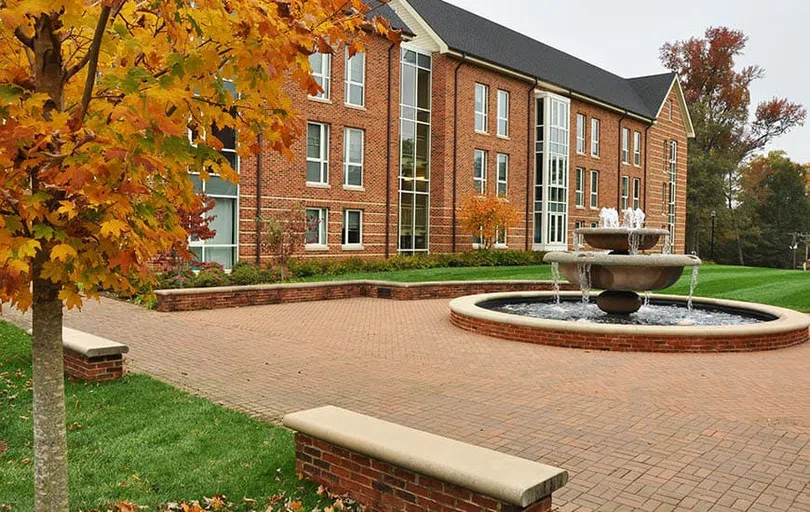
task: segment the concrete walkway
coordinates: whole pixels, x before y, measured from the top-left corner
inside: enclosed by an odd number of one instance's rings
[[[446,300],[404,302],[360,299],[182,313],[157,313],[106,298],[66,317],[66,325],[130,345],[130,367],[191,390],[223,404],[273,421],[290,411],[330,404],[564,468],[572,474],[569,484],[554,497],[561,511],[612,510],[810,511],[810,344],[774,352],[746,354],[632,354],[589,352],[502,341],[464,332],[450,325]],[[7,311],[6,316],[23,325],[27,320]]]

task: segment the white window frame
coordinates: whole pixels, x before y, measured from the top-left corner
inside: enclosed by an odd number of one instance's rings
[[[330,125],[326,123],[316,122],[307,122],[307,133],[310,126],[318,126],[320,131],[320,138],[321,144],[319,157],[310,157],[308,153],[308,140],[307,143],[307,157],[306,182],[308,186],[323,187],[328,186],[329,182]],[[308,178],[308,168],[310,162],[318,163],[320,170],[320,181],[310,181]]]
[[[571,104],[569,98],[548,92],[543,92],[535,94],[536,127],[535,125],[534,202],[533,250],[565,250],[568,245],[568,226],[570,162]]]
[[[475,117],[475,124],[474,128],[477,133],[488,134],[488,100],[489,88],[486,84],[476,83],[475,86],[474,107]],[[482,110],[478,111],[478,101],[479,91],[482,96],[481,107],[482,105]]]
[[[576,246],[580,248],[584,246],[584,235],[580,233],[578,235],[576,232],[577,229],[581,229],[585,228],[585,221],[578,220],[575,221],[574,230],[575,230],[573,239]]]
[[[508,138],[509,136],[510,99],[510,93],[507,91],[498,89],[497,94],[497,137]]]
[[[575,207],[580,208],[584,208],[585,176],[585,169],[581,167],[577,167],[575,173],[576,171],[575,180]]]
[[[363,52],[359,52],[350,57],[348,47],[345,49],[344,103],[348,106],[359,107],[361,108],[365,107],[365,91],[366,69],[366,54]],[[361,81],[358,81],[351,76],[351,64],[353,60],[358,58],[362,59],[362,77]],[[359,104],[350,102],[350,91],[352,87],[359,87],[361,90],[361,98]]]
[[[342,245],[343,250],[363,250],[363,210],[357,209],[345,209],[343,212],[343,221],[341,237]],[[360,233],[359,242],[353,243],[348,243],[348,216],[352,213],[359,213],[359,229]]]
[[[677,161],[678,146],[677,141],[671,140],[669,144],[669,195],[668,222],[668,226],[670,233],[670,243],[673,247],[675,243],[676,211],[676,199]]]
[[[599,170],[591,170],[590,175],[590,209],[598,209],[598,200],[599,178]]]
[[[365,131],[361,129],[356,128],[344,127],[343,176],[343,186],[347,189],[357,189],[362,190],[364,186],[364,164],[365,142]],[[360,138],[360,162],[355,162],[350,161],[350,134],[359,134]],[[359,167],[360,175],[360,184],[349,184],[349,170],[353,167]]]
[[[321,57],[321,71],[319,74],[313,69],[312,75],[316,80],[323,90],[324,91],[314,95],[309,95],[309,99],[315,99],[325,101],[329,101],[331,97],[331,85],[332,55],[329,53],[324,53],[316,52],[310,55],[310,60],[314,57]]]
[[[629,205],[629,192],[630,180],[629,176],[622,176],[621,181],[621,210],[623,211],[627,209]]]
[[[633,209],[636,210],[640,208],[640,200],[641,178],[633,178]]]
[[[586,151],[586,115],[578,113],[576,119],[576,150],[577,154],[584,155]]]
[[[473,169],[474,170],[473,177],[474,191],[479,194],[483,195],[486,194],[487,178],[487,167],[488,151],[484,150],[476,149],[474,150]],[[474,166],[479,155],[481,156],[481,176],[476,176],[477,170]]]
[[[508,197],[508,185],[509,163],[509,154],[499,153],[496,156],[496,193],[497,197],[502,198]],[[504,163],[505,173],[502,180],[501,173],[501,164]],[[503,188],[503,193],[501,192],[501,188]]]
[[[621,139],[622,147],[621,151],[622,157],[622,164],[627,165],[629,164],[629,158],[630,150],[629,152],[630,138],[630,130],[627,128],[622,128],[622,141]]]
[[[633,158],[633,162],[634,166],[639,167],[641,166],[641,133],[638,131],[634,131],[633,150],[634,155]]]
[[[318,226],[317,230],[318,236],[318,242],[305,244],[305,250],[323,250],[328,249],[328,215],[329,211],[328,208],[322,207],[312,207],[304,209],[309,223],[309,217],[308,212],[313,211],[318,212]]]
[[[598,158],[600,153],[600,120],[597,118],[591,118],[591,156]]]

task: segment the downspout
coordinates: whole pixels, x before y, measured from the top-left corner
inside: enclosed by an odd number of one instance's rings
[[[644,185],[644,189],[643,208],[644,212],[647,212],[648,181],[648,157],[649,145],[648,132],[652,125],[650,123],[645,129],[644,138],[645,136],[644,145],[644,167],[643,171]]]
[[[388,51],[388,89],[387,122],[386,145],[386,153],[387,158],[386,167],[386,195],[385,218],[385,257],[387,260],[390,256],[390,242],[391,230],[390,221],[391,199],[391,146],[392,114],[392,102],[391,98],[392,90],[392,52],[397,43],[392,43]]]
[[[622,176],[622,160],[623,140],[622,125],[627,116],[627,111],[624,112],[618,123],[618,176],[617,199],[617,210],[621,212]]]
[[[451,241],[451,252],[456,253],[457,227],[457,185],[458,139],[458,78],[459,70],[466,60],[466,53],[461,52],[461,60],[456,67],[454,71],[454,122],[453,145],[453,160],[452,183],[452,218]]]
[[[261,265],[261,226],[262,228],[261,211],[262,183],[263,144],[263,137],[261,131],[257,136],[257,142],[258,150],[256,162],[256,264]]]
[[[530,213],[533,193],[532,180],[532,174],[534,157],[533,150],[535,142],[534,133],[535,128],[532,123],[535,98],[534,97],[534,92],[540,82],[536,77],[534,83],[530,88],[529,93],[527,115],[528,134],[527,157],[526,194],[525,225],[525,250],[529,252],[530,246],[530,238],[532,234],[530,227]]]

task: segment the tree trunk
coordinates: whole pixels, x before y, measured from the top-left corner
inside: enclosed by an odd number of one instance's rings
[[[59,287],[46,279],[35,279],[33,287],[33,307],[32,316],[33,338],[33,398],[35,481],[35,511],[40,512],[68,512],[68,483],[64,388],[64,370],[62,336],[62,303],[58,296]],[[41,268],[35,268],[35,275],[40,275]]]

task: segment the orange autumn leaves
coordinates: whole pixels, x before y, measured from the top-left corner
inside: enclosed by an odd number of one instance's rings
[[[302,124],[287,92],[290,80],[311,93],[319,87],[312,77],[307,54],[314,50],[337,50],[345,43],[358,52],[371,31],[396,39],[385,21],[367,16],[368,7],[362,0],[206,0],[166,2],[59,0],[8,0],[0,4],[0,208],[0,300],[25,310],[32,304],[31,283],[36,276],[60,284],[60,297],[68,307],[80,306],[84,298],[95,296],[104,289],[130,294],[151,281],[149,263],[187,240],[182,213],[201,209],[188,171],[198,171],[204,180],[213,172],[235,183],[239,176],[219,151],[223,144],[212,133],[211,126],[237,129],[240,141],[238,152],[244,158],[256,150],[255,139],[261,131],[266,146],[290,156],[291,140],[301,134]],[[43,40],[54,46],[43,50]]]
[[[477,238],[479,247],[485,249],[489,249],[494,246],[498,238],[503,237],[505,232],[519,221],[519,210],[504,197],[499,197],[495,192],[489,192],[485,194],[472,194],[462,200],[460,208],[460,218],[462,230]]]

